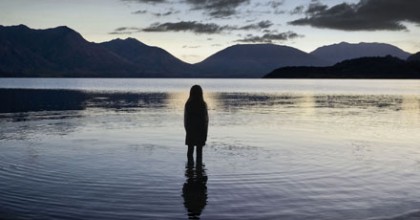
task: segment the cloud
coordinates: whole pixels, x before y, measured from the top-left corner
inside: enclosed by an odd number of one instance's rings
[[[173,5],[182,6],[178,8],[187,9],[183,12],[187,13],[192,10],[203,12],[203,14],[212,18],[230,18],[234,15],[238,15],[243,16],[243,11],[239,10],[241,9],[250,12],[258,8],[263,8],[267,10],[262,10],[262,14],[272,13],[277,14],[283,14],[286,12],[280,8],[284,5],[286,0],[221,0],[121,0],[119,1],[128,2],[149,5],[161,6],[162,5]]]
[[[300,37],[302,37],[302,36],[297,34],[297,33],[290,31],[286,32],[280,33],[267,33],[261,36],[248,35],[245,38],[237,40],[237,42],[252,43],[272,43],[276,41],[284,41]]]
[[[131,13],[133,14],[146,14],[149,12],[146,10],[139,10],[137,11]]]
[[[196,59],[201,58],[201,56],[193,54],[186,54],[182,55],[182,58],[187,59]]]
[[[202,23],[194,21],[183,21],[179,22],[155,23],[146,28],[142,29],[142,31],[147,32],[192,32],[198,34],[218,34],[225,31],[240,31],[259,30],[263,30],[270,27],[274,24],[267,20],[265,21],[261,21],[257,23],[243,26],[225,25],[221,25],[214,23]]]
[[[198,10],[205,10],[210,16],[215,17],[228,17],[237,13],[237,8],[242,5],[247,4],[248,4],[250,0],[185,0],[185,2],[193,6],[193,8],[191,9]]]
[[[255,24],[246,25],[238,28],[240,30],[252,30],[265,29],[270,27],[274,24],[271,21],[267,20],[263,21],[262,21]]]
[[[184,32],[188,31],[200,34],[214,34],[222,32],[228,26],[221,26],[214,23],[200,23],[193,21],[180,21],[182,22],[171,23],[173,22],[161,23],[155,23],[146,28],[142,29],[142,31],[147,32],[179,32],[183,31]]]
[[[168,9],[166,12],[160,13],[151,13],[155,16],[157,17],[161,17],[170,16],[171,15],[180,13],[181,12],[172,8]]]
[[[324,11],[328,9],[328,7],[327,5],[323,5],[323,4],[317,1],[312,1],[312,2],[308,7],[305,13],[309,15],[315,15],[319,12],[320,12]],[[345,2],[344,5],[346,5]]]
[[[164,0],[123,0],[121,1],[130,2],[145,3],[155,3],[153,4],[158,3],[164,3],[168,1]]]
[[[329,7],[317,1],[312,1],[310,5],[306,8],[305,13],[306,17],[289,22],[292,25],[308,25],[319,28],[325,28],[352,31],[359,31],[363,30],[367,31],[386,30],[396,31],[407,30],[407,28],[402,22],[410,22],[420,24],[420,15],[419,11],[420,7],[420,0],[361,0],[355,4],[343,3]]]
[[[279,0],[281,1],[277,0],[273,0],[269,2],[268,5],[272,7],[274,9],[280,8],[278,7],[281,6],[284,4],[285,0]]]
[[[160,3],[177,4],[185,4],[189,5],[191,10],[202,10],[212,17],[220,18],[224,17],[228,17],[237,13],[237,8],[242,5],[248,4],[251,0],[120,0],[126,2],[130,2],[146,4],[156,4]],[[275,0],[271,1],[273,6],[277,6],[278,4]]]
[[[245,11],[248,15],[255,14],[253,15],[259,14],[263,15],[270,14],[283,14],[286,12],[279,6],[283,6],[285,2],[285,0],[272,0],[266,1],[268,0],[262,1],[261,0],[253,4],[253,8],[249,8]]]
[[[132,12],[132,14],[142,15],[144,14],[148,14],[148,13],[157,17],[163,17],[172,15],[177,14],[181,13],[180,12],[179,10],[175,10],[174,8],[168,8],[166,11],[162,12],[153,12],[150,10],[140,10]]]
[[[301,5],[296,7],[289,13],[292,15],[299,14],[303,14],[305,7],[306,6]]]
[[[174,12],[172,11],[166,11],[168,12],[160,13],[153,13],[153,15],[157,17],[161,17],[168,16],[174,14]]]
[[[186,45],[182,46],[182,48],[187,49],[195,49],[200,48],[203,46],[195,45],[193,46],[189,45]]]
[[[108,34],[115,35],[129,35],[136,32],[140,32],[141,30],[140,28],[134,27],[121,27],[117,28],[113,31]]]

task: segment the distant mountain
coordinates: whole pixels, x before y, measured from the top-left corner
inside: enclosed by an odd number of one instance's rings
[[[247,44],[245,45],[235,45],[218,52],[200,63],[194,65],[204,73],[201,74],[210,77],[262,77],[266,73],[280,67],[287,66],[322,66],[327,65],[327,62],[301,51],[291,47],[269,44]]]
[[[405,61],[395,57],[389,56],[384,57],[370,57],[348,60],[341,62],[329,67],[286,67],[277,69],[265,76],[265,78],[338,78],[369,79],[420,79],[420,68],[417,67]]]
[[[420,71],[420,52],[419,52],[415,54],[414,54],[407,58],[407,62],[408,62],[410,66]]]
[[[407,61],[411,62],[416,61],[420,61],[420,52],[417,53],[412,55],[407,58]]]
[[[301,69],[315,71],[316,75],[308,74],[312,77],[318,77],[323,74],[317,70],[323,70],[328,77],[332,76],[330,70],[345,74],[336,77],[362,77],[365,72],[368,78],[372,76],[373,71],[394,72],[384,76],[386,78],[390,76],[399,78],[395,75],[396,67],[400,67],[403,74],[407,73],[413,69],[420,70],[419,54],[413,55],[405,62],[399,66],[397,61],[378,58],[377,63],[374,59],[363,60],[359,63],[353,60],[349,63],[344,62],[343,66],[328,67],[324,69],[318,67],[332,65],[332,59],[340,60],[355,56],[357,57],[373,55],[391,54],[405,60],[409,54],[391,45],[375,43],[367,43],[353,44],[343,43],[322,47],[309,54],[291,47],[269,44],[252,44],[232,46],[218,52],[201,62],[193,65],[183,62],[161,48],[148,46],[133,38],[114,40],[98,44],[86,41],[79,33],[65,26],[42,30],[31,29],[23,25],[5,27],[0,25],[0,77],[185,77],[258,78],[275,69],[289,66],[288,71],[294,76],[302,76]],[[347,75],[351,70],[357,75]],[[380,62],[389,62],[389,66]]]
[[[133,38],[128,38],[124,40],[120,39],[116,39],[108,42],[99,43],[104,47],[134,64],[135,65],[144,70],[150,75],[151,74],[162,77],[187,77],[192,76],[196,73],[192,65],[184,62],[178,59],[166,51],[160,48],[156,47],[152,47],[145,44]]]
[[[372,57],[385,56],[390,55],[404,60],[408,58],[410,54],[404,51],[399,48],[389,44],[379,43],[363,43],[353,44],[345,42],[340,42],[342,43],[324,46],[317,49],[310,53],[311,54],[319,58],[330,62],[330,65],[332,65],[345,60],[358,58],[365,57]]]
[[[0,76],[13,77],[126,77],[190,77],[196,74],[192,65],[182,62],[161,48],[147,46],[139,41],[131,38],[124,40],[119,39],[99,44],[86,41],[80,34],[65,26],[43,30],[37,30],[31,29],[23,25],[6,27],[0,25]]]
[[[34,30],[22,25],[17,26],[5,27],[0,26],[0,57],[0,76],[43,76],[47,77],[54,76],[93,77],[100,76],[104,77],[111,76],[130,76],[138,69],[129,62],[99,45],[87,41],[78,33],[67,27],[60,27],[43,30]],[[135,76],[143,76],[139,74]]]

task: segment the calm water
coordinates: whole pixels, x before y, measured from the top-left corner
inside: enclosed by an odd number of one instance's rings
[[[310,80],[123,79],[0,79],[0,219],[186,219],[190,218],[217,219],[420,219],[420,81]],[[202,84],[209,107],[210,122],[208,143],[204,149],[204,165],[186,163],[186,148],[184,144],[183,107],[192,84]]]

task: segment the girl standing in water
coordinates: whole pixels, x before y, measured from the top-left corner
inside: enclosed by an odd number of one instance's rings
[[[188,153],[187,151],[188,161],[193,161],[194,147],[195,145],[197,149],[196,158],[197,156],[197,162],[202,162],[202,149],[205,144],[207,138],[208,124],[208,118],[207,105],[205,101],[204,101],[202,88],[198,85],[194,85],[191,89],[189,98],[185,104],[184,115],[184,125],[186,132],[186,138],[185,143],[188,147]]]

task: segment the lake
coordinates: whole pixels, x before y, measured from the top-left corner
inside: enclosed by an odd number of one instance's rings
[[[420,80],[278,80],[256,79],[21,79],[1,78],[0,83],[0,219],[249,219],[323,219],[327,220],[346,219],[420,219]],[[183,117],[183,109],[190,87],[199,83],[204,91],[210,118],[208,140],[204,148],[203,164],[187,163]]]

